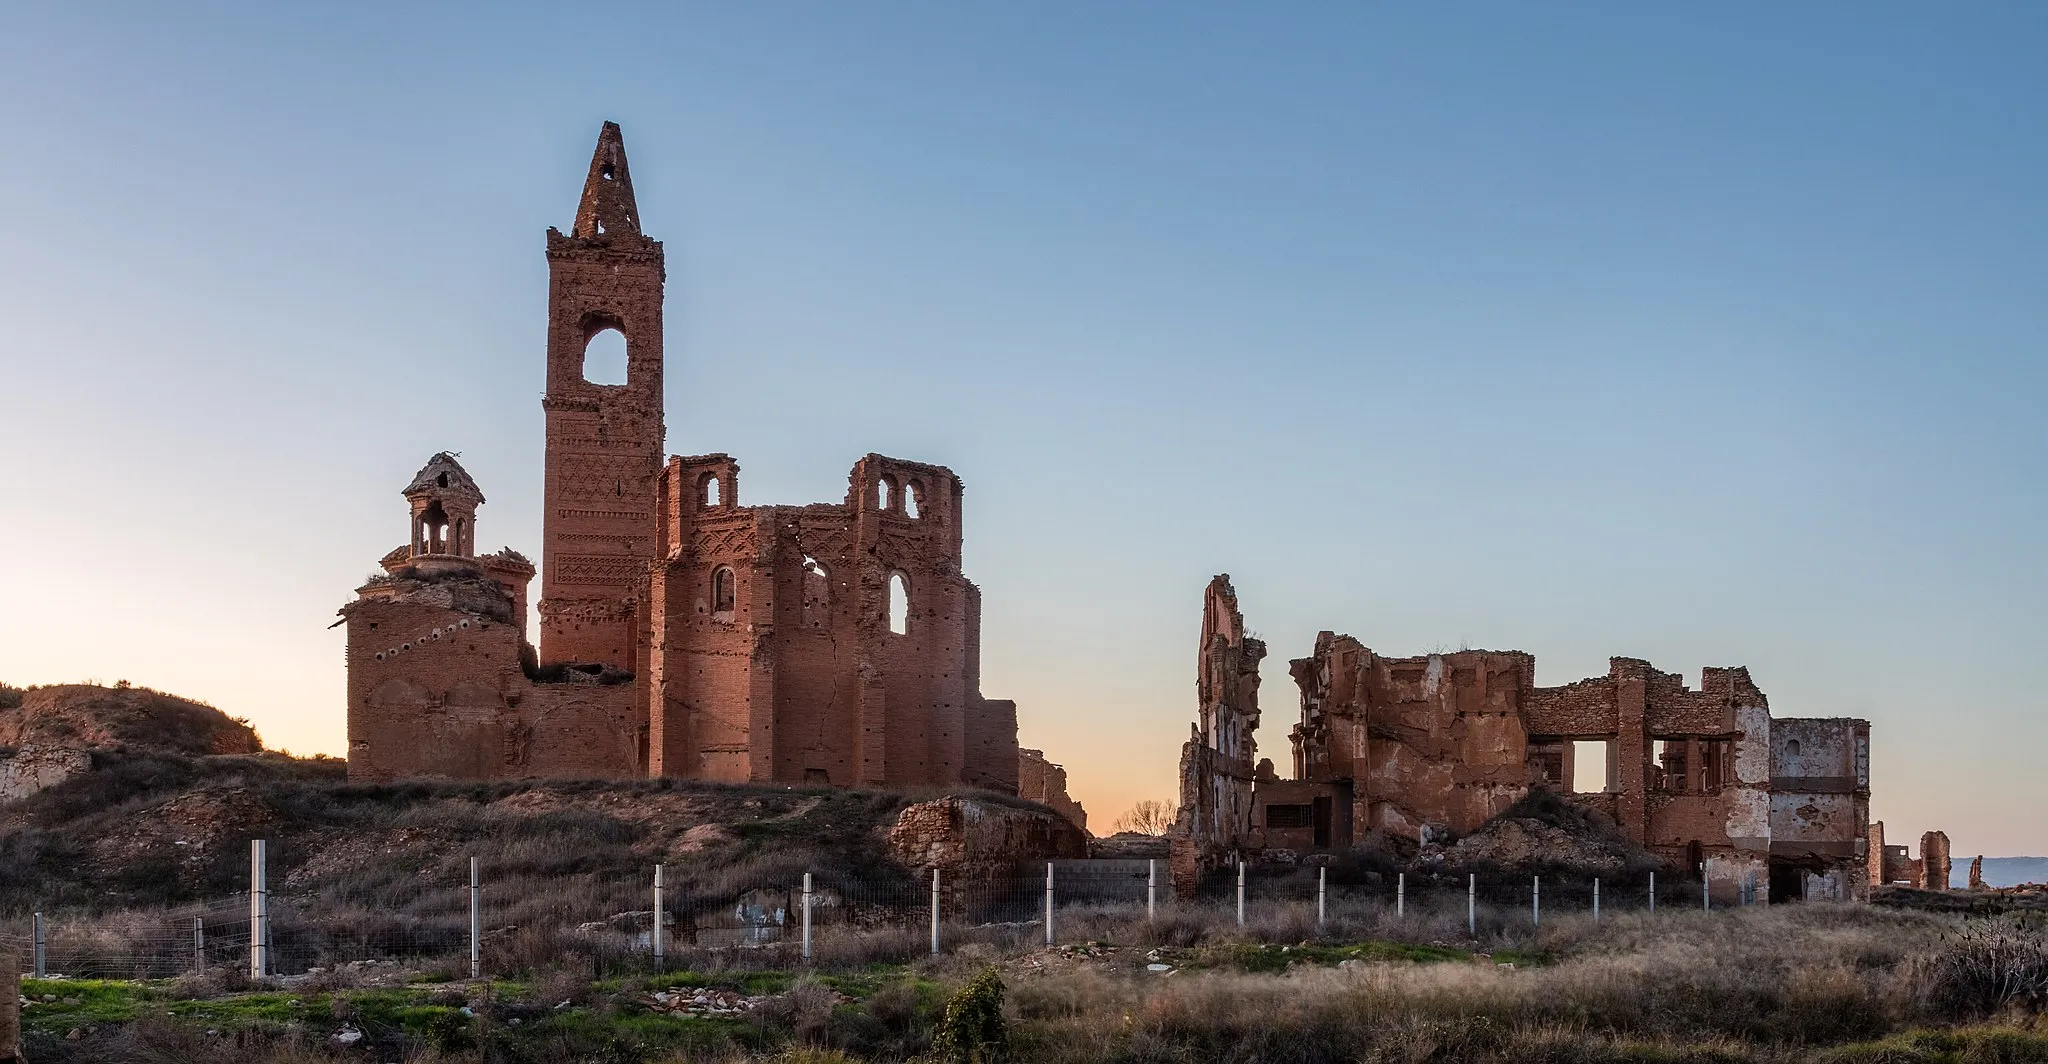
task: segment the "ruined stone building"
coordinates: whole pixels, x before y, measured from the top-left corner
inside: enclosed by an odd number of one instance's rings
[[[1255,765],[1256,677],[1217,694],[1218,681],[1255,664],[1264,647],[1245,638],[1227,577],[1209,584],[1198,673],[1201,724],[1182,752],[1182,821],[1174,836],[1177,882],[1240,855],[1272,850],[1311,853],[1339,850],[1375,832],[1416,841],[1473,831],[1537,786],[1604,813],[1627,839],[1683,870],[1707,865],[1718,889],[1768,881],[1771,899],[1861,897],[1869,882],[1869,728],[1863,720],[1772,718],[1767,699],[1743,668],[1705,668],[1700,691],[1636,658],[1612,658],[1608,675],[1558,687],[1537,686],[1532,654],[1473,650],[1399,658],[1382,657],[1348,636],[1320,633],[1310,656],[1289,663],[1300,694],[1300,721],[1291,729],[1292,779],[1279,779],[1268,762]]]
[[[1949,840],[1944,831],[1928,831],[1921,836],[1921,858],[1912,858],[1908,845],[1886,845],[1883,821],[1870,825],[1869,875],[1872,885],[1901,886],[1927,890],[1947,890],[1951,884],[1952,866]],[[1982,886],[1981,855],[1971,868],[1971,889],[1978,889]]]
[[[724,454],[664,458],[662,313],[665,277],[663,245],[643,233],[619,128],[607,122],[600,135],[571,232],[547,231],[549,285],[545,380],[544,530],[539,647],[525,639],[526,593],[535,568],[514,551],[477,555],[476,513],[484,495],[452,455],[437,454],[408,486],[411,541],[383,558],[383,569],[342,612],[348,630],[350,775],[352,779],[657,776],[838,786],[969,786],[1016,794],[1020,768],[1014,704],[980,695],[980,590],[962,574],[963,488],[948,468],[869,454],[854,464],[843,500],[799,506],[741,505],[740,464]],[[624,337],[625,382],[600,384],[585,376],[591,341],[610,330]],[[1041,787],[1048,763],[1033,754]]]

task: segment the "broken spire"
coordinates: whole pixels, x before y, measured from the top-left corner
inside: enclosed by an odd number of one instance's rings
[[[587,177],[571,236],[582,239],[627,235],[639,236],[641,232],[620,128],[614,121],[603,124]]]

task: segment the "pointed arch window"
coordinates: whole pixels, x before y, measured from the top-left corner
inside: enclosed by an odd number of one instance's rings
[[[907,578],[902,572],[893,572],[889,579],[888,612],[889,631],[894,634],[907,634],[910,618],[909,593]]]

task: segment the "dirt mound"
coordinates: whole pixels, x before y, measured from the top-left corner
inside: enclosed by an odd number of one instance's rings
[[[252,727],[207,705],[145,688],[100,686],[79,684],[29,688],[18,692],[18,704],[12,696],[0,704],[0,746],[32,746],[160,752],[189,755],[255,754],[264,748]]]
[[[1170,843],[1164,835],[1154,835],[1131,831],[1121,831],[1110,836],[1089,840],[1089,857],[1097,859],[1165,859],[1170,856]]]
[[[1420,866],[1472,871],[1511,870],[1521,873],[1619,877],[1652,871],[1662,864],[1656,857],[1622,835],[1612,820],[1597,810],[1576,805],[1551,792],[1536,789],[1473,832],[1449,845],[1424,845],[1416,863]]]

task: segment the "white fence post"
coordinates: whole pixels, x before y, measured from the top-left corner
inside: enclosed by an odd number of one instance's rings
[[[33,914],[33,947],[32,970],[36,978],[43,978],[47,977],[46,954],[46,927],[43,913],[39,911]]]
[[[268,973],[269,963],[268,948],[267,840],[255,839],[251,844],[250,976],[255,979],[263,979]]]
[[[1699,865],[1702,876],[1702,893],[1703,911],[1711,911],[1710,884],[1710,860],[1705,860]]]
[[[812,873],[806,872],[803,876],[801,907],[801,956],[806,963],[812,959],[812,921],[813,887]]]
[[[480,936],[481,932],[480,903],[480,862],[478,857],[472,856],[470,860],[470,884],[469,889],[470,911],[469,971],[471,980],[481,978]]]
[[[194,917],[193,924],[194,970],[195,975],[203,975],[205,971],[205,942],[203,917]]]
[[[1468,933],[1476,939],[1476,873],[1468,874]]]
[[[1600,879],[1596,876],[1593,881],[1592,911],[1593,920],[1596,924],[1600,918]]]
[[[1540,875],[1532,877],[1532,926],[1540,928]]]
[[[1048,860],[1046,867],[1044,907],[1045,911],[1045,945],[1052,946],[1055,940],[1054,921],[1054,865]]]
[[[1327,864],[1318,867],[1317,910],[1317,924],[1318,932],[1322,930],[1326,923],[1327,869]]]
[[[1397,877],[1397,919],[1405,917],[1405,872],[1398,872]]]
[[[1648,911],[1654,914],[1656,907],[1656,874],[1654,870],[1649,873],[1649,902]]]
[[[941,902],[940,870],[935,867],[932,871],[932,878],[930,890],[931,902],[930,933],[930,953],[935,956],[940,953],[940,924]]]
[[[665,971],[665,914],[664,899],[665,877],[665,864],[657,863],[654,868],[653,891],[653,928],[651,940],[654,963],[657,972]]]
[[[1241,930],[1245,924],[1246,865],[1240,855],[1237,866],[1236,901],[1236,915],[1237,925]]]
[[[1156,859],[1148,859],[1147,886],[1147,919],[1149,923],[1156,919],[1156,898],[1157,876]]]

